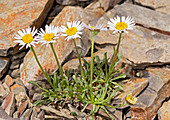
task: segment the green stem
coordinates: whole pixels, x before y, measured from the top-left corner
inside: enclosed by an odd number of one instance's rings
[[[93,34],[92,33],[93,37],[92,35],[92,42],[91,40],[92,45],[91,50],[91,73],[90,86],[90,92],[92,103],[94,101],[93,96],[92,82],[93,80],[93,57],[94,43],[94,39],[95,35]]]
[[[119,49],[121,40],[122,32],[121,32],[119,36],[119,39],[116,51],[115,52],[114,57],[112,62],[111,67],[109,70],[109,75],[108,73],[107,80],[108,80],[111,74],[116,61],[117,56]]]
[[[56,54],[52,43],[50,43],[51,47],[52,50],[56,60],[59,70],[62,80],[64,79],[63,74],[63,72],[60,64],[59,63],[58,59]]]
[[[74,38],[73,40],[76,51],[79,62],[80,66],[81,72],[82,75],[84,80],[86,80],[85,77],[85,76],[81,62],[80,56],[78,52],[75,40]]]
[[[32,46],[30,47],[31,51],[32,51],[37,63],[38,63],[39,66],[46,78],[49,83],[54,90],[54,87],[50,79],[47,74],[42,67],[40,63],[34,50]]]

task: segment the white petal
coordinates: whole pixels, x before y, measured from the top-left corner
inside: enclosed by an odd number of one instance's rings
[[[20,36],[24,36],[24,33],[20,30],[19,29],[18,33]]]
[[[71,22],[67,22],[68,29],[69,28],[73,27],[71,25],[73,24]]]

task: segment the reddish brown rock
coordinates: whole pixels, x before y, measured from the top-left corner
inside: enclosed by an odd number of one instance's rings
[[[25,87],[18,84],[14,84],[14,85],[10,87],[10,90],[16,95],[20,93],[21,92],[25,92]]]
[[[8,74],[5,78],[5,82],[8,86],[9,88],[14,82],[14,81]]]
[[[8,115],[12,116],[13,113],[15,109],[15,100],[14,93],[11,92],[5,99],[1,106],[5,111]]]
[[[141,108],[139,108],[131,107],[131,120],[149,120],[147,119],[147,115],[146,111]]]
[[[21,116],[22,115],[26,108],[28,104],[27,102],[22,102],[24,103],[21,103],[18,110],[20,114],[18,115]]]
[[[166,102],[164,102],[162,106],[159,110],[158,112],[158,116],[159,120],[169,120],[170,118],[170,101]]]
[[[7,0],[1,0],[0,5],[1,6],[0,11],[1,15],[0,16],[0,25],[1,23],[0,30],[0,40],[1,38],[0,45],[0,54],[1,56],[5,56],[9,54],[8,53],[7,50],[11,47],[15,46],[17,44],[13,42],[14,40],[14,36],[17,32],[18,30],[23,29],[30,26],[31,23],[39,16],[43,9],[45,4],[46,4],[47,0],[23,0],[15,1],[11,0],[5,1]]]

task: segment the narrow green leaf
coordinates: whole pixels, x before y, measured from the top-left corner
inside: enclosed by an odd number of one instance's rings
[[[36,86],[42,90],[48,92],[49,92],[49,91],[45,89],[40,86],[34,81],[30,81],[27,83],[30,83]]]

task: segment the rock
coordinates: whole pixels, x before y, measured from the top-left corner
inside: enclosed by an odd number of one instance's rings
[[[25,92],[25,87],[18,84],[14,84],[14,85],[10,87],[10,90],[16,95],[17,95],[23,92],[24,94]]]
[[[71,5],[75,5],[79,2],[76,0],[56,0],[57,3],[63,5],[68,5],[73,6]]]
[[[35,26],[38,30],[41,26],[42,28],[42,26],[47,18],[50,11],[51,10],[52,10],[53,5],[54,7],[54,1],[56,0],[50,0],[46,1],[48,0],[42,0],[44,1],[40,1],[44,4],[41,6],[44,6],[44,8],[40,15],[39,16],[31,25],[31,26]]]
[[[4,81],[7,85],[9,88],[14,82],[14,81],[8,74],[5,78],[5,81]]]
[[[66,114],[55,109],[51,107],[46,106],[42,106],[41,109],[46,111],[49,112],[56,114],[56,115],[61,117],[61,116],[66,118],[69,119],[74,119],[74,117],[70,115],[66,115]]]
[[[38,114],[37,110],[34,106],[33,111],[31,117],[31,119],[29,120],[39,120],[41,119],[37,118]]]
[[[66,71],[70,69],[74,71],[75,72],[81,72],[79,63],[78,59],[74,59],[70,60],[66,63],[63,65],[63,70]],[[83,58],[87,61],[90,61],[92,59],[89,57],[85,57]],[[81,59],[82,64],[83,64],[83,60]]]
[[[100,60],[103,60],[104,58],[104,54],[107,53],[107,58],[109,58],[109,62],[114,53],[114,49],[112,48],[115,46],[111,45],[108,45],[104,46],[106,45],[100,46],[96,46],[98,45],[95,46],[98,51],[94,52],[94,57],[97,56],[99,56]]]
[[[147,119],[147,115],[146,111],[141,108],[133,107],[131,107],[131,120],[137,120],[135,119],[144,120],[149,120]]]
[[[166,102],[164,102],[161,108],[160,108],[158,112],[158,116],[159,120],[169,120],[170,118],[170,108],[169,110],[170,106],[170,101]]]
[[[157,11],[165,13],[169,15],[170,15],[170,1],[162,0],[161,1],[155,0],[134,0],[135,3],[140,4],[144,6],[149,7],[156,10]]]
[[[41,120],[45,120],[45,113],[43,109],[38,115],[37,117]]]
[[[20,77],[20,69],[12,69],[14,70],[10,70],[9,73],[10,76],[15,79]]]
[[[170,54],[169,56],[170,50],[169,48],[170,42],[169,42],[170,36],[164,35],[163,34],[152,31],[149,30],[141,27],[136,27],[136,29],[131,32],[128,33],[130,34],[125,34],[123,35],[124,39],[121,44],[120,51],[124,57],[129,59],[129,61],[133,61],[135,63],[145,63],[143,62],[149,63],[153,63],[162,62],[167,63],[169,62]],[[166,41],[166,44],[159,44],[166,40],[167,40],[169,41]]]
[[[18,59],[20,59],[20,60],[24,58],[27,52],[28,51],[23,51],[21,52],[16,54],[12,56],[11,60],[12,62]]]
[[[9,59],[5,57],[0,57],[0,80],[2,78],[9,68],[8,69],[9,65]],[[1,51],[1,50],[0,49],[0,51]]]
[[[34,94],[32,99],[35,100],[41,100],[43,97],[40,93],[36,93]]]
[[[158,95],[157,96],[158,92],[159,91],[160,91],[164,84],[168,82],[170,79],[169,80],[170,76],[170,70],[165,68],[166,69],[161,69],[159,68],[155,69],[151,69],[147,68],[149,69],[145,69],[149,71],[148,75],[149,77],[148,76],[149,81],[149,85],[146,89],[138,98],[139,99],[138,102],[140,102],[148,106],[149,106],[153,103],[155,99]]]
[[[86,20],[87,14],[84,9],[83,9],[79,7],[72,7],[68,6],[64,8],[53,21],[51,24],[57,26],[66,25],[66,22],[76,20],[85,21],[87,24],[88,20],[87,18]],[[24,60],[24,62],[21,68],[20,67],[21,75],[21,79],[27,87],[29,86],[28,81],[31,80],[36,80],[36,74],[38,74],[40,70],[41,71],[37,63],[36,62],[34,57],[31,51],[29,51]],[[56,42],[54,45],[54,48],[58,57],[60,64],[62,64],[67,61],[77,56],[75,50],[72,40],[68,41],[66,41],[65,42],[64,37],[60,37]],[[58,68],[52,52],[50,46],[41,46],[40,44],[35,47],[35,51],[40,62],[43,67],[50,71],[50,74],[52,73],[51,71],[56,71],[57,69]],[[80,52],[81,49],[82,51],[82,56],[85,56],[89,50],[90,48],[90,43],[86,36],[87,35],[82,35],[82,39],[76,39],[77,46]],[[91,20],[97,18],[98,18],[103,15],[103,11],[101,14],[96,15],[93,13],[94,16],[91,17]],[[48,62],[47,60],[48,58]]]
[[[100,3],[102,8],[106,11],[112,8],[117,4],[121,2],[123,0],[99,0],[99,4]]]
[[[26,93],[21,91],[22,92],[17,93],[15,96],[16,101],[19,103],[21,103],[26,101],[27,97]],[[26,103],[25,102],[25,104],[26,104]]]
[[[168,15],[158,12],[136,5],[125,3],[124,4],[118,5],[115,6],[116,14],[116,15],[123,16],[130,16],[134,18],[137,24],[139,24],[148,28],[151,28],[156,29],[162,31],[168,32],[167,34],[169,35],[170,33],[167,31],[170,31],[170,26],[166,26],[169,24],[170,24],[170,15]]]
[[[92,1],[94,0],[56,0],[56,1],[58,4],[66,6],[67,5],[68,6],[79,5],[79,6],[83,4],[83,3],[86,5]],[[84,6],[85,5],[83,5],[83,6]]]
[[[13,118],[19,118],[19,111],[16,111],[15,113],[14,111]]]
[[[68,104],[68,105],[70,111],[68,112],[73,112],[77,114],[78,117],[85,117],[85,115],[78,110],[78,109],[74,107],[70,104]]]
[[[92,3],[88,5],[85,9],[93,10],[97,9],[101,7],[101,3],[100,5],[99,1],[93,1]]]
[[[131,79],[123,81],[122,82],[123,89],[123,93],[122,93],[116,98],[121,98],[122,100],[123,101],[124,101],[126,96],[131,93],[132,93],[133,96],[137,96],[138,95],[147,87],[148,83],[149,83],[148,78],[131,78]]]
[[[29,120],[31,116],[33,109],[31,108],[29,109],[28,109],[24,112],[20,118],[22,120]]]
[[[2,84],[1,82],[0,85],[0,98],[5,98],[8,94],[9,93],[5,90],[3,85]]]
[[[9,94],[10,90],[10,89],[6,83],[4,81],[3,86],[6,92],[7,91]]]
[[[15,83],[17,83],[19,85],[24,86],[23,81],[20,80],[20,78],[15,78],[17,79],[13,79]]]
[[[3,109],[4,108],[0,107],[0,120],[18,120],[20,119],[13,118],[8,115]]]
[[[43,91],[44,93],[44,91],[34,85],[31,84],[30,86],[29,95],[30,98],[34,98],[33,97],[35,93],[41,94]],[[40,85],[42,88],[47,89],[47,90],[51,88],[51,87],[47,80],[43,79],[41,80],[37,80],[36,83]]]
[[[104,54],[106,51],[107,53],[107,57],[110,58],[112,57],[113,53],[113,46],[109,45],[111,46],[107,45],[109,46],[102,46],[101,48],[96,46],[96,48],[99,50],[96,52],[94,52],[93,56],[94,54],[94,58],[95,56],[99,56],[100,60],[103,60]],[[79,62],[78,59],[73,59],[69,61],[63,65],[63,70],[66,71],[70,69],[74,70],[76,72],[80,72],[79,66]],[[84,57],[85,60],[89,62],[91,61],[91,57]],[[83,65],[83,61],[82,59],[82,63]]]
[[[15,100],[14,93],[10,92],[10,93],[5,99],[1,106],[5,111],[8,115],[12,116],[13,113],[15,109]]]
[[[1,6],[0,13],[2,13],[0,16],[0,25],[1,23],[0,32],[0,40],[1,38],[0,45],[0,56],[6,56],[11,53],[11,54],[15,54],[18,50],[17,46],[14,46],[17,44],[13,42],[14,40],[14,36],[18,31],[18,30],[26,28],[39,16],[42,11],[47,0],[26,0],[12,1],[14,0],[4,1],[4,0],[0,2]],[[16,51],[14,50],[17,49]],[[22,18],[24,19],[21,19]]]
[[[20,65],[21,62],[19,58],[18,60],[13,61],[10,66],[10,69],[14,70],[12,69],[18,69]]]
[[[23,112],[25,111],[28,104],[27,102],[22,102],[24,103],[21,103],[18,109],[19,113],[19,116],[22,116]]]
[[[170,70],[166,68],[149,68],[145,70],[147,70],[149,71],[148,75],[149,83],[148,87],[138,96],[138,101],[136,105],[133,105],[135,106],[131,108],[131,117],[141,118],[149,120],[154,119],[158,111],[162,104],[166,99],[170,97],[170,87],[169,89],[170,83]]]

